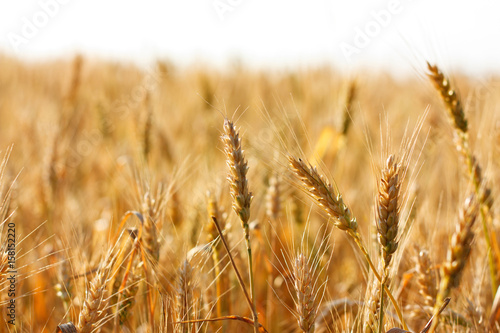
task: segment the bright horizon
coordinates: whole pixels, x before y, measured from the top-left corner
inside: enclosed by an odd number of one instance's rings
[[[420,1],[402,0],[337,2],[321,1],[273,1],[215,0],[180,2],[143,1],[140,6],[134,1],[113,1],[40,0],[17,2],[0,2],[0,52],[31,60],[58,58],[78,53],[113,60],[123,60],[146,64],[157,59],[167,59],[182,66],[200,62],[222,67],[237,60],[252,68],[295,68],[329,64],[348,72],[364,67],[389,70],[395,73],[410,73],[414,67],[422,67],[425,60],[436,61],[448,70],[459,70],[471,75],[482,75],[500,72],[500,48],[496,42],[500,39],[499,3],[486,0],[478,1],[473,5],[466,1],[444,1],[437,3],[428,0]]]

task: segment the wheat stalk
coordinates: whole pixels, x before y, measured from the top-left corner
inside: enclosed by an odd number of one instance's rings
[[[366,247],[363,242],[361,235],[357,230],[358,226],[356,219],[352,214],[350,210],[344,202],[340,193],[336,192],[331,184],[323,176],[319,174],[316,168],[305,163],[302,159],[298,159],[292,156],[288,156],[290,167],[298,179],[302,181],[302,184],[307,194],[314,199],[319,206],[333,219],[332,223],[341,230],[345,231],[351,236],[362,252],[369,265],[378,281],[382,283],[383,279],[377,270]],[[383,288],[388,295],[393,305],[404,328],[407,329],[402,313],[394,297],[388,288],[384,284]]]
[[[279,220],[281,214],[282,204],[282,197],[280,180],[276,174],[270,177],[266,195],[266,214],[269,219],[269,233],[270,235],[268,255],[269,259],[267,282],[267,299],[266,320],[271,326],[267,327],[272,331],[277,329],[276,321],[269,320],[280,314],[278,314],[273,297],[274,297],[274,291],[273,286],[276,276],[276,272],[273,268],[276,264],[276,257],[274,254],[278,253],[277,244],[277,239],[281,233],[281,230]]]
[[[136,302],[136,296],[139,289],[139,284],[141,277],[139,271],[142,268],[140,263],[131,271],[125,287],[121,293],[120,298],[120,302],[118,305],[119,325],[121,326],[127,322],[134,306]]]
[[[436,298],[435,309],[435,319],[430,331],[432,333],[435,329],[438,322],[437,317],[438,309],[444,301],[450,294],[452,289],[459,285],[460,279],[468,258],[470,254],[472,243],[474,236],[473,228],[478,214],[477,208],[477,203],[473,195],[468,197],[465,201],[463,209],[459,217],[459,220],[456,226],[456,230],[451,239],[450,246],[447,253],[447,258],[441,268],[441,280],[438,293]]]
[[[451,86],[449,81],[439,69],[437,66],[427,63],[429,72],[428,76],[440,94],[443,101],[448,111],[449,117],[455,130],[455,141],[457,149],[461,154],[465,161],[471,182],[474,186],[475,193],[480,205],[483,230],[487,247],[492,288],[492,293],[495,294],[498,284],[494,259],[494,254],[492,250],[492,244],[494,245],[494,249],[497,256],[497,260],[499,260],[500,252],[495,233],[490,234],[491,222],[493,219],[491,208],[493,201],[490,188],[485,185],[480,165],[470,149],[469,140],[468,125],[460,99],[455,91]]]
[[[352,122],[352,112],[353,108],[352,107],[354,100],[355,100],[358,88],[357,82],[354,80],[350,83],[346,99],[344,108],[343,121],[342,130],[341,132],[343,136],[346,136]]]
[[[207,236],[207,242],[211,244],[212,250],[212,256],[214,268],[217,301],[216,308],[218,317],[229,314],[230,310],[230,286],[228,273],[224,268],[228,261],[227,257],[221,257],[221,252],[223,248],[222,242],[218,237],[217,229],[211,218],[210,218],[206,225],[205,229]],[[220,207],[218,201],[213,193],[209,192],[207,196],[207,210],[209,217],[215,217],[219,222],[223,228],[225,224],[225,214],[222,207]],[[225,329],[227,328],[225,324]]]
[[[1,251],[0,260],[0,286],[2,286],[5,280],[8,270],[9,272],[8,252],[2,247]]]
[[[248,183],[246,175],[248,171],[247,163],[244,157],[241,145],[241,139],[237,130],[236,130],[232,121],[225,119],[224,124],[224,135],[222,135],[222,140],[224,144],[224,150],[226,154],[226,161],[229,169],[228,178],[230,186],[230,192],[233,199],[233,209],[240,219],[244,233],[245,241],[247,249],[250,286],[250,296],[253,304],[254,328],[255,333],[259,331],[259,326],[256,308],[255,291],[253,271],[252,252],[251,248],[249,224],[250,212],[250,207],[252,196],[248,188]]]
[[[148,190],[144,196],[142,206],[142,214],[144,218],[143,231],[142,239],[143,239],[142,244],[146,250],[148,254],[148,259],[153,263],[157,263],[159,259],[160,245],[158,239],[158,233],[157,222],[160,215],[162,196],[156,198],[152,196]]]

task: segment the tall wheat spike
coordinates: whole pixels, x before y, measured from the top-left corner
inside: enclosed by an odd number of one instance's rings
[[[254,331],[257,333],[259,329],[258,314],[257,316],[255,293],[252,252],[251,248],[249,223],[250,215],[250,207],[252,196],[248,188],[248,181],[246,176],[248,171],[248,166],[243,154],[239,132],[236,130],[232,121],[225,119],[224,124],[224,135],[222,135],[222,140],[224,144],[224,150],[226,154],[226,160],[229,171],[227,178],[230,185],[230,192],[233,199],[233,209],[240,219],[244,233],[245,241],[247,249],[250,286],[250,296],[252,300],[253,306]]]
[[[451,239],[450,246],[447,253],[447,258],[441,268],[441,280],[434,310],[436,317],[429,332],[433,333],[438,323],[437,317],[438,311],[444,301],[450,294],[453,288],[458,286],[465,266],[469,257],[474,236],[473,228],[477,217],[478,211],[477,203],[473,195],[468,197],[465,201],[463,209],[459,216],[459,220],[456,226],[456,230]]]
[[[387,159],[385,167],[382,172],[382,176],[380,180],[377,199],[377,212],[376,217],[378,233],[378,240],[381,246],[382,257],[384,264],[384,270],[388,269],[392,256],[398,247],[397,237],[398,235],[399,221],[400,177],[400,166],[392,154]]]
[[[459,97],[451,85],[449,79],[444,76],[437,66],[427,63],[429,72],[427,75],[439,93],[448,111],[449,117],[455,130],[455,142],[457,149],[461,154],[464,159],[471,182],[474,186],[477,199],[480,205],[483,228],[488,254],[492,291],[493,295],[498,287],[497,270],[500,266],[500,249],[494,232],[490,233],[490,228],[492,228],[493,215],[491,209],[493,202],[492,190],[487,186],[483,178],[481,168],[476,158],[471,150],[469,142],[468,123]],[[497,265],[495,268],[495,262],[494,253],[497,257]]]

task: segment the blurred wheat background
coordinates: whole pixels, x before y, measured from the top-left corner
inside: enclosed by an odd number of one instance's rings
[[[279,0],[274,2],[227,0],[171,2],[33,0],[0,4],[0,332],[124,333],[347,332],[375,333],[500,332],[500,211],[497,198],[500,188],[500,89],[498,4],[492,1],[368,0],[342,2]]]
[[[0,59],[0,141],[2,145],[2,237],[6,240],[8,223],[16,223],[17,267],[16,329],[7,322],[8,287],[6,259],[2,259],[2,332],[52,332],[57,329],[63,332],[218,332],[251,331],[258,314],[257,331],[280,332],[384,332],[397,327],[419,333],[448,296],[452,299],[432,329],[444,332],[481,332],[498,330],[498,239],[498,204],[500,133],[498,78],[480,81],[450,72],[468,123],[464,154],[464,132],[450,116],[453,100],[442,98],[426,74],[432,74],[423,62],[419,78],[396,81],[388,75],[372,73],[348,78],[327,67],[300,71],[255,71],[236,66],[226,71],[192,67],[187,70],[161,60],[145,70],[129,64],[105,62],[78,56],[66,61],[27,63],[3,55]],[[242,281],[238,278],[212,218],[216,218]],[[397,305],[384,295],[367,258],[371,261]],[[249,274],[247,247],[252,249],[253,274]],[[253,198],[245,204],[245,185]],[[355,217],[356,226],[346,221],[345,216]],[[324,175],[323,179],[309,177],[310,172]],[[468,169],[467,153],[474,156]],[[241,281],[249,295],[246,303]],[[367,252],[360,251],[359,239]]]

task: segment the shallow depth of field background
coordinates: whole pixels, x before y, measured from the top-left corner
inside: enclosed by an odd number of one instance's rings
[[[18,274],[16,332],[54,332],[58,324],[77,321],[84,302],[86,287],[110,245],[126,248],[128,234],[115,244],[111,241],[127,228],[140,228],[140,221],[131,217],[121,230],[119,224],[126,211],[142,211],[146,192],[154,193],[162,183],[166,194],[158,225],[159,257],[152,279],[137,272],[138,290],[119,329],[125,332],[146,332],[152,325],[146,305],[148,293],[154,293],[157,304],[154,318],[160,323],[162,297],[177,307],[179,268],[187,258],[193,267],[193,295],[200,318],[216,316],[214,263],[209,249],[211,221],[207,211],[208,192],[215,196],[226,214],[227,234],[240,270],[246,273],[246,255],[240,223],[232,208],[221,136],[225,116],[236,121],[249,167],[248,180],[253,196],[251,215],[257,302],[260,322],[271,332],[298,332],[297,320],[287,308],[295,307],[285,255],[271,251],[271,239],[279,238],[279,250],[292,255],[301,249],[307,254],[320,256],[318,273],[323,292],[319,313],[325,308],[324,322],[318,321],[317,332],[336,332],[354,328],[362,310],[342,313],[325,306],[334,300],[364,301],[372,278],[354,244],[340,231],[332,227],[327,218],[301,190],[288,169],[287,154],[307,158],[338,187],[356,218],[373,255],[377,256],[374,204],[380,170],[388,154],[399,154],[401,142],[422,122],[403,189],[408,199],[401,208],[402,219],[412,222],[409,239],[399,247],[392,284],[409,323],[417,332],[429,318],[429,313],[418,309],[423,303],[415,271],[415,258],[421,249],[429,250],[433,272],[438,275],[463,202],[472,189],[453,139],[453,130],[439,96],[425,75],[427,60],[437,64],[450,76],[460,95],[469,123],[471,145],[495,198],[500,189],[500,84],[499,41],[498,4],[491,1],[434,3],[430,1],[357,1],[347,4],[319,1],[307,2],[205,1],[165,4],[154,2],[37,1],[0,3],[0,150],[7,161],[1,181],[3,216],[16,224]],[[488,318],[495,295],[491,292],[485,244],[479,223],[475,223],[476,238],[459,287],[453,292],[449,310],[467,321],[441,324],[440,332],[477,330],[480,315]],[[232,315],[251,317],[230,265],[223,267],[229,278],[226,295]],[[270,178],[279,178],[281,207],[278,220],[266,215]],[[110,298],[101,331],[113,332],[117,307]],[[2,317],[7,303],[6,283],[3,279],[0,294]],[[199,325],[200,332],[219,332],[221,323]],[[224,331],[253,329],[249,325],[233,322]],[[385,329],[397,326],[397,318],[387,315]],[[347,108],[349,91],[354,85],[356,93],[351,106]],[[493,219],[491,233],[499,235],[499,219]],[[11,332],[14,328],[1,321],[0,332]],[[344,120],[350,123],[347,133],[341,134]],[[345,56],[348,45],[356,50],[351,56]],[[500,213],[496,201],[492,209],[494,217]],[[323,236],[327,245],[318,255]],[[267,308],[275,309],[271,319]],[[376,19],[387,13],[383,22]]]

